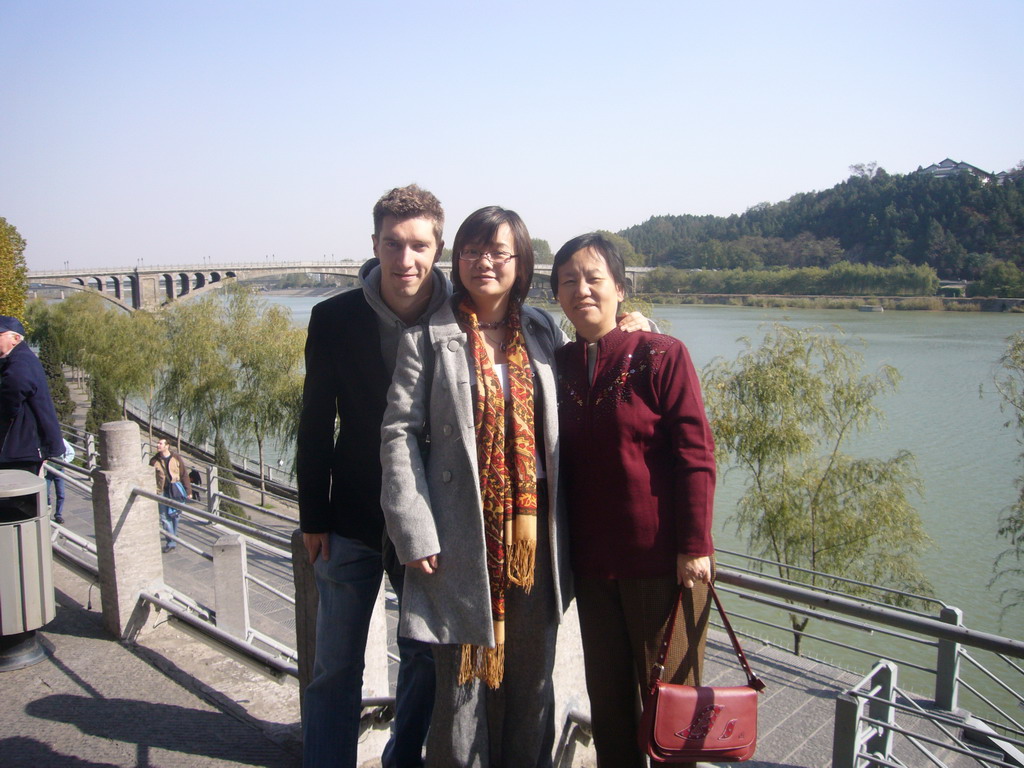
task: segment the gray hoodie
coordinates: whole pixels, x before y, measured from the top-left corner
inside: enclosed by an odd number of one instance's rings
[[[393,375],[399,341],[402,334],[411,325],[406,325],[387,305],[380,295],[381,274],[378,259],[372,258],[360,268],[359,277],[364,296],[367,302],[377,315],[382,357],[389,372]],[[423,325],[452,295],[452,285],[436,265],[432,269],[433,288],[430,300],[424,312],[412,325]]]

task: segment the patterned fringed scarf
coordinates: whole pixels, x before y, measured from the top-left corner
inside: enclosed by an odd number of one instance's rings
[[[468,333],[473,353],[477,392],[474,413],[487,560],[496,648],[463,645],[459,681],[460,685],[475,677],[496,689],[504,677],[505,593],[511,583],[529,592],[533,585],[537,532],[537,500],[534,422],[533,380],[521,323],[520,308],[513,303],[508,316],[509,337],[506,349],[512,416],[507,420],[505,400],[499,379],[486,351],[474,307],[468,299],[462,299],[457,317]]]

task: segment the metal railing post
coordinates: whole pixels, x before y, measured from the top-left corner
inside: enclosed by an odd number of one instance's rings
[[[862,704],[860,699],[848,693],[842,693],[836,699],[833,739],[832,768],[856,768],[856,760],[859,724]]]
[[[937,707],[951,712],[957,707],[960,654],[960,644],[951,640],[939,639],[937,646],[937,657],[935,691],[935,702]],[[953,607],[946,607],[940,611],[939,620],[956,626],[962,626],[963,620],[963,615],[960,609]]]
[[[867,702],[867,714],[874,720],[887,723],[890,727],[895,725],[896,710],[892,705],[896,698],[897,666],[891,662],[886,661],[879,664],[872,678],[872,688],[878,688],[877,698]],[[890,728],[880,728],[875,725],[875,731],[868,739],[865,745],[866,751],[875,756],[889,760],[891,756],[893,732]]]

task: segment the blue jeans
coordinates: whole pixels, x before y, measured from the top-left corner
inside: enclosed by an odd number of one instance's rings
[[[312,680],[305,690],[303,708],[303,764],[309,768],[332,766],[356,767],[364,660],[369,624],[385,568],[381,553],[358,541],[331,533],[329,560],[317,559],[314,569],[319,595],[316,637],[316,657]],[[383,768],[417,768],[422,765],[421,751],[429,725],[434,697],[434,666],[429,644],[400,637],[398,643],[400,662],[396,695],[396,714],[391,738],[382,755]],[[401,566],[388,562],[387,572],[400,601],[403,579]]]
[[[173,536],[177,536],[180,513],[179,509],[162,504],[159,504],[160,525],[164,532]],[[168,550],[176,548],[176,543],[172,538],[167,538],[165,546]]]
[[[47,504],[53,504],[54,517],[62,517],[62,512],[65,500],[65,482],[63,477],[47,471],[46,474],[47,500]],[[53,487],[53,495],[54,499],[51,503],[51,483]]]

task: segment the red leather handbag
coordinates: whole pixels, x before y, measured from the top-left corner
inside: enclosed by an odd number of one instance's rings
[[[756,748],[758,694],[766,686],[751,670],[715,590],[711,585],[710,593],[721,616],[739,661],[747,676],[747,685],[732,687],[691,686],[665,683],[660,680],[670,644],[680,600],[676,601],[656,663],[652,669],[650,683],[638,732],[639,747],[657,763],[722,762],[736,762],[751,759]]]

